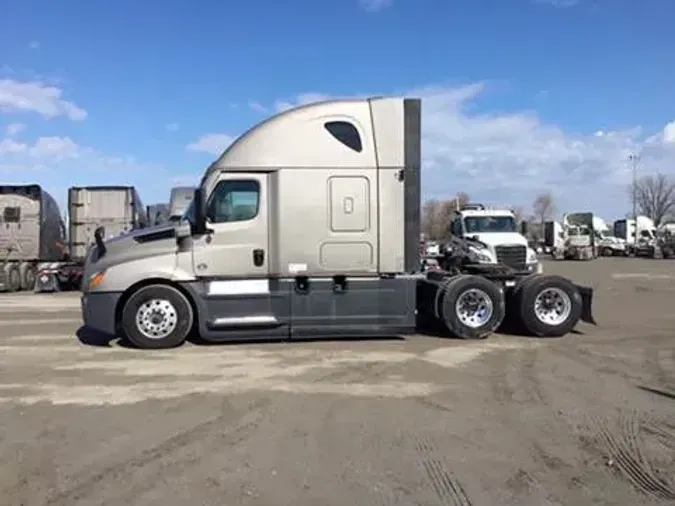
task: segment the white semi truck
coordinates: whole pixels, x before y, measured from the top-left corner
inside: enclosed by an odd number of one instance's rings
[[[519,231],[517,221],[512,211],[504,209],[489,209],[481,204],[472,204],[462,210],[455,213],[451,226],[451,232],[453,237],[462,239],[466,244],[466,252],[477,262],[483,264],[504,264],[518,271],[530,273],[542,273],[543,269],[534,249],[530,248],[526,236]]]
[[[237,139],[206,170],[183,220],[176,224],[142,230],[106,241],[103,229],[95,233],[96,244],[86,260],[82,299],[83,320],[90,330],[123,337],[137,347],[158,349],[181,345],[192,333],[212,342],[247,339],[284,340],[346,336],[384,336],[411,334],[432,324],[460,338],[485,338],[497,329],[508,314],[528,333],[538,336],[561,336],[571,331],[580,320],[592,323],[592,289],[577,285],[564,277],[520,272],[504,264],[482,264],[456,250],[443,269],[421,272],[420,251],[421,163],[421,99],[373,98],[328,101],[304,105],[281,113],[258,124]]]
[[[615,221],[613,225],[615,236],[626,241],[626,248],[631,255],[653,258],[656,256],[657,244],[657,231],[653,220],[646,216],[637,216],[637,220],[629,219],[623,219]]]

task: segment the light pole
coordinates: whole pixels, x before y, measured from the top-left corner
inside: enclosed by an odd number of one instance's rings
[[[640,158],[639,154],[630,154],[629,159],[632,165],[632,210],[634,226],[634,246],[637,247],[637,233],[638,229],[637,224],[637,171],[638,163]]]

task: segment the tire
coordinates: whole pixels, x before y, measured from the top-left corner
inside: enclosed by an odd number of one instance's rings
[[[121,329],[124,336],[133,346],[143,349],[165,349],[179,346],[184,343],[192,328],[194,320],[192,307],[186,297],[176,288],[166,285],[150,285],[140,289],[131,295],[124,305],[121,320]],[[153,325],[147,319],[153,316],[154,311],[159,320]],[[141,318],[147,322],[145,325],[136,320]]]
[[[569,280],[559,276],[541,275],[527,278],[519,287],[515,294],[515,301],[521,326],[527,333],[539,337],[560,337],[572,331],[580,319],[582,310],[582,301],[581,296],[574,284]],[[559,308],[563,315],[556,315],[555,310],[549,309],[547,318],[535,307],[543,302],[540,297],[548,295],[560,304]]]
[[[12,265],[8,267],[6,279],[7,279],[7,292],[17,292],[21,290],[21,275],[19,269],[17,265]]]
[[[602,254],[602,256],[608,257],[612,257],[613,255],[613,250],[610,248],[604,248]]]
[[[37,272],[35,266],[29,265],[23,270],[23,275],[21,280],[22,290],[34,290],[36,282],[36,274]]]
[[[450,279],[441,286],[436,309],[437,315],[443,322],[448,330],[455,336],[462,339],[483,339],[494,333],[504,320],[505,314],[505,303],[503,291],[498,285],[480,276],[464,275]]]

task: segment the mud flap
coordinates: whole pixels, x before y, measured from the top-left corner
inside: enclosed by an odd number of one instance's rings
[[[597,325],[592,313],[593,289],[589,287],[579,286],[581,285],[575,285],[576,288],[581,296],[582,301],[582,305],[581,320],[585,322],[590,324]]]

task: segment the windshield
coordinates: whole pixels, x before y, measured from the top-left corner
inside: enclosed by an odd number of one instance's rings
[[[513,233],[517,232],[517,226],[514,218],[510,216],[470,216],[464,218],[464,222],[466,233],[470,234],[483,233]]]

